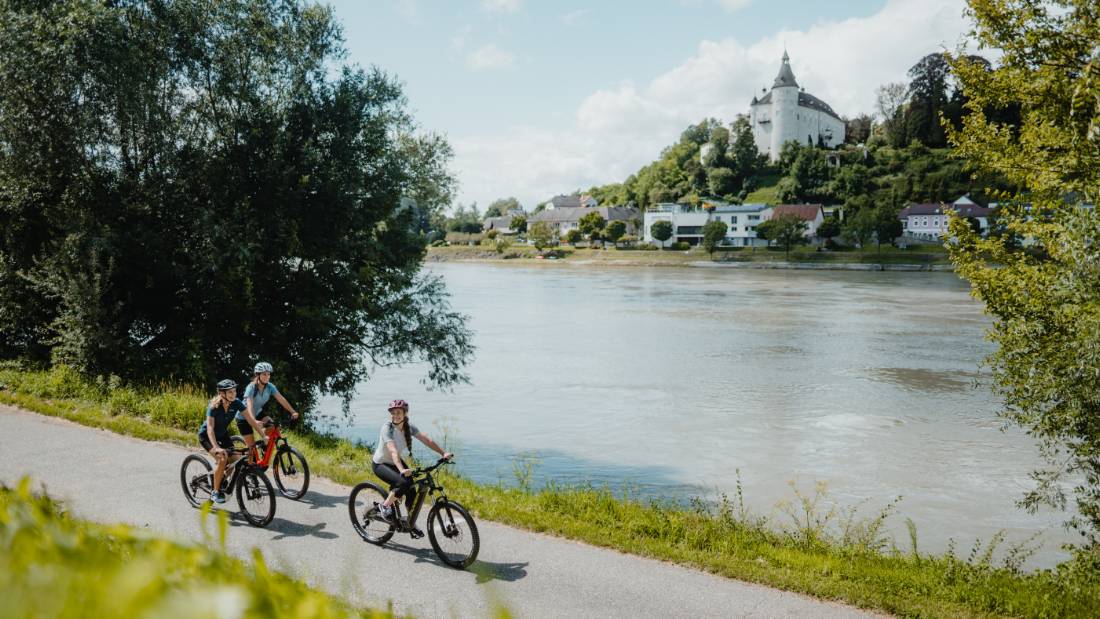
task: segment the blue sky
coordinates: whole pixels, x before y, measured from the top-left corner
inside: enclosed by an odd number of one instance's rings
[[[460,182],[459,202],[486,204],[497,197],[516,196],[528,210],[555,194],[620,180],[655,158],[689,124],[711,115],[730,123],[736,114],[746,112],[750,98],[774,78],[784,46],[788,49],[798,82],[846,117],[873,110],[875,86],[892,81],[904,81],[906,70],[924,54],[956,47],[967,28],[962,0],[652,0],[646,3],[617,0],[594,2],[515,0],[343,0],[330,2],[343,26],[351,63],[378,66],[402,80],[411,107],[423,129],[445,133],[457,151],[453,169]]]

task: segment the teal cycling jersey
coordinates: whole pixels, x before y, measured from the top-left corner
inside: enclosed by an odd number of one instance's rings
[[[264,389],[258,395],[256,392],[256,383],[248,383],[243,396],[245,401],[252,399],[252,408],[254,416],[259,417],[264,406],[271,397],[279,392],[276,386],[272,383],[268,382]],[[244,422],[245,418],[242,408],[242,412],[238,412],[235,418]]]

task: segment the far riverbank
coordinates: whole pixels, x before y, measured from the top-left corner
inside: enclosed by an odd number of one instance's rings
[[[561,248],[541,254],[530,246],[512,246],[499,253],[490,246],[454,246],[428,248],[427,262],[519,262],[527,264],[567,264],[581,266],[715,268],[881,271],[953,271],[953,266],[939,247],[910,249],[884,248],[880,251],[818,251],[807,248],[799,248],[788,253],[767,249],[716,252],[712,258],[699,249],[683,251],[660,250],[654,251],[616,249]]]

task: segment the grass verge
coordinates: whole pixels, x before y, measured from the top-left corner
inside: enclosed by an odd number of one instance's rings
[[[394,616],[389,612],[357,609],[289,577],[269,571],[260,551],[255,549],[251,562],[241,561],[226,554],[213,539],[209,547],[181,545],[123,525],[108,526],[72,519],[47,497],[31,495],[29,479],[24,479],[15,490],[0,486],[0,601],[0,617],[162,617],[166,618],[217,617],[284,617],[298,619],[338,619]],[[206,511],[203,522],[213,521],[223,547],[226,524],[225,511],[211,517]]]
[[[1100,583],[1095,576],[1064,568],[1027,573],[1021,571],[1022,550],[1011,549],[1002,563],[994,564],[996,541],[974,547],[967,558],[919,554],[914,531],[911,548],[902,550],[881,533],[889,508],[870,519],[857,519],[852,511],[836,519],[819,509],[818,498],[796,495],[792,524],[778,527],[748,514],[736,499],[711,506],[698,502],[691,507],[618,498],[606,488],[553,486],[541,489],[476,484],[459,476],[443,476],[449,495],[472,508],[478,517],[639,555],[682,564],[725,576],[912,617],[1091,617],[1100,606]],[[63,366],[47,371],[0,369],[0,402],[133,436],[194,446],[205,397],[193,390],[165,388],[145,393],[110,381],[90,382]],[[290,433],[290,442],[304,453],[314,473],[350,485],[371,477],[367,448],[329,435]]]

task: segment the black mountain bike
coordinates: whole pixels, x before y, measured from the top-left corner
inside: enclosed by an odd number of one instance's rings
[[[262,468],[248,462],[246,458],[243,457],[227,466],[222,482],[222,491],[228,494],[235,490],[237,501],[241,512],[249,523],[258,527],[266,527],[275,516],[275,493],[270,481],[265,476]],[[181,484],[186,498],[195,507],[201,507],[203,503],[211,500],[213,491],[213,466],[207,457],[197,454],[191,454],[185,458],[181,467]],[[229,454],[237,453],[246,456],[246,450],[226,449]]]
[[[427,533],[433,549],[443,562],[452,567],[462,569],[473,563],[479,551],[479,534],[473,518],[463,506],[447,498],[443,491],[443,487],[435,483],[430,473],[450,461],[442,459],[428,468],[416,468],[412,474],[416,496],[407,520],[399,517],[403,510],[402,499],[394,503],[396,522],[386,521],[381,514],[381,507],[389,492],[373,482],[362,482],[354,488],[349,499],[349,514],[354,528],[365,541],[380,546],[385,544],[397,531],[410,534],[427,496],[438,492],[440,496],[435,499],[427,517]]]

